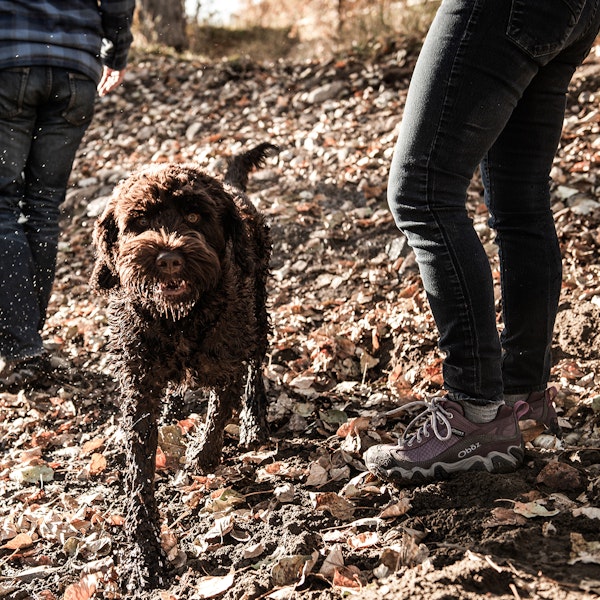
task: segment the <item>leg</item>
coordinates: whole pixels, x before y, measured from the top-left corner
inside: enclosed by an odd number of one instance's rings
[[[221,460],[225,426],[231,418],[233,405],[239,403],[241,389],[237,384],[225,388],[211,390],[209,400],[205,425],[201,433],[195,441],[188,446],[187,455],[187,461],[194,470],[205,473],[210,472],[219,464]]]
[[[510,0],[444,0],[426,39],[413,76],[390,174],[388,198],[397,223],[414,249],[434,317],[440,333],[440,348],[445,352],[444,375],[445,386],[451,391],[479,402],[501,399],[503,391],[502,352],[497,330],[491,273],[488,260],[465,209],[466,190],[475,169],[509,122],[525,91],[536,76],[543,62],[527,54],[505,34],[512,17]],[[556,10],[564,8],[564,3],[551,1]]]
[[[7,159],[0,161],[0,314],[0,355],[11,360],[42,354],[43,348],[40,333],[43,324],[54,275],[58,232],[59,206],[63,199],[76,150],[92,116],[95,88],[91,80],[56,69],[38,67],[28,69],[0,71],[0,134],[5,142]]]
[[[501,336],[503,355],[502,371],[505,393],[514,397],[545,390],[550,375],[552,334],[560,295],[562,270],[560,250],[550,205],[550,172],[562,130],[568,85],[577,66],[582,62],[594,40],[600,19],[600,14],[590,14],[590,6],[586,6],[570,37],[575,40],[550,60],[542,60],[539,71],[528,86],[504,129],[482,162],[481,170],[486,192],[486,203],[490,211],[490,225],[496,230],[500,262],[502,290],[502,306],[504,329]],[[544,413],[544,405],[538,412]]]
[[[126,514],[125,528],[132,546],[127,558],[122,565],[121,579],[129,594],[140,588],[153,588],[162,582],[161,574],[167,564],[160,545],[160,517],[154,493],[154,483],[158,437],[158,420],[160,412],[160,391],[151,386],[133,382],[135,378],[127,373],[121,373],[122,397],[122,425],[125,435],[126,470],[125,474]]]
[[[502,373],[505,392],[509,394],[526,393],[545,389],[549,378],[551,363],[550,350],[561,285],[561,256],[550,204],[549,174],[560,137],[564,115],[565,93],[576,66],[554,61],[541,69],[525,92],[503,131],[482,162],[481,170],[486,192],[486,201],[491,215],[490,224],[495,230],[499,252],[502,292],[502,309],[504,328],[501,337],[503,350]]]
[[[30,71],[26,69],[0,71],[0,135],[4,144],[5,157],[0,162],[0,357],[7,359],[17,359],[40,354],[43,348],[38,328],[40,316],[33,280],[33,258],[23,226],[20,204],[24,194],[24,183],[22,177],[31,143],[37,113],[26,101],[35,82],[30,82]]]
[[[251,363],[248,368],[248,373],[245,390],[243,398],[243,406],[240,416],[240,446],[247,448],[254,447],[266,441],[268,432],[266,420],[266,409],[267,401],[262,372],[262,360]]]
[[[445,386],[453,393],[447,398],[414,403],[403,408],[422,406],[425,410],[411,421],[397,445],[373,445],[364,455],[365,465],[380,477],[401,483],[438,478],[457,471],[483,470],[499,473],[515,469],[524,457],[518,420],[531,413],[552,425],[555,415],[550,412],[551,391],[529,397],[531,404],[517,400],[512,407],[502,405],[503,375],[507,376],[507,390],[528,380],[540,386],[547,370],[547,350],[560,283],[560,261],[548,201],[547,177],[560,132],[564,95],[570,74],[599,29],[592,21],[597,2],[568,5],[560,0],[535,3],[518,0],[444,0],[426,41],[411,86],[390,179],[389,200],[397,222],[414,248],[440,334],[440,345],[447,355],[444,371]],[[495,314],[489,265],[464,210],[464,195],[474,167],[487,154],[482,168],[493,226],[497,228],[503,273],[504,310],[507,323],[503,341],[507,356],[502,372],[500,343],[495,326]],[[530,352],[517,368],[524,344],[531,344]],[[542,271],[532,282],[524,277],[535,267]],[[541,310],[528,321],[531,310]],[[539,301],[534,294],[550,295]],[[520,307],[519,293],[524,299],[524,309]],[[524,273],[514,274],[508,265]]]
[[[258,247],[263,252],[262,263],[265,267],[257,274],[255,307],[256,305],[257,330],[259,334],[258,346],[255,358],[249,362],[245,390],[244,389],[242,410],[239,416],[240,424],[240,446],[246,448],[255,447],[266,441],[268,436],[268,429],[266,415],[267,399],[262,370],[268,346],[268,336],[270,327],[267,309],[267,295],[266,291],[267,267],[269,263],[271,246],[266,230],[264,230],[265,236]]]
[[[50,102],[38,106],[34,135],[25,169],[25,184],[22,211],[24,218],[24,228],[34,265],[34,283],[40,315],[38,330],[42,328],[54,278],[57,247],[59,234],[59,206],[64,200],[68,182],[76,152],[93,115],[95,95],[95,83],[84,76],[53,68],[52,73]]]

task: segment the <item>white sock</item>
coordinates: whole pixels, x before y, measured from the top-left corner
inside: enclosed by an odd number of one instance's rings
[[[485,404],[477,404],[467,401],[462,401],[459,403],[463,406],[465,417],[473,423],[486,423],[494,420],[500,407],[505,403],[501,400],[499,401],[495,401]]]

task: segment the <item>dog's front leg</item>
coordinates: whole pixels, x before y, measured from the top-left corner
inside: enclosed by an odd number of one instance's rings
[[[252,448],[257,446],[266,441],[268,436],[268,429],[266,419],[266,410],[267,400],[261,366],[261,362],[257,361],[253,361],[249,364],[245,390],[243,396],[243,405],[239,420],[240,422],[240,445],[245,448]]]
[[[158,423],[160,400],[160,390],[137,380],[128,382],[122,378],[122,424],[125,440],[126,470],[125,474],[126,508],[125,528],[132,547],[124,560],[122,567],[122,580],[129,593],[134,595],[138,589],[155,588],[162,582],[161,574],[166,562],[161,548],[159,514],[154,493],[154,483],[158,437]]]
[[[214,389],[210,391],[206,420],[205,424],[200,434],[189,444],[186,457],[189,465],[198,472],[207,473],[212,471],[220,463],[224,438],[224,429],[231,417],[233,404],[239,402],[240,391],[239,386],[235,385],[219,389]]]

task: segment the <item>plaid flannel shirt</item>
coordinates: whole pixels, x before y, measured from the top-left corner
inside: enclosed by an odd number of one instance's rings
[[[132,41],[131,26],[136,0],[0,0],[0,69],[28,66],[55,66],[77,71],[90,77],[97,83],[101,77],[103,64],[117,71],[126,67],[129,48]]]

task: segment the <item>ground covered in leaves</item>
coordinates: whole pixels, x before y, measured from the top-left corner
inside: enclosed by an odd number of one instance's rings
[[[565,261],[564,288],[556,331],[553,376],[564,435],[562,441],[528,427],[526,462],[516,473],[505,475],[465,474],[443,482],[398,490],[367,475],[360,456],[369,445],[399,436],[409,415],[386,418],[385,411],[440,390],[440,356],[436,349],[436,334],[412,257],[394,226],[385,204],[386,178],[414,57],[397,47],[368,62],[351,57],[337,61],[260,64],[241,60],[204,65],[200,60],[153,56],[134,62],[121,91],[98,102],[96,118],[80,149],[66,202],[56,284],[45,334],[57,368],[57,379],[48,390],[0,395],[0,598],[66,599],[127,598],[117,587],[119,565],[128,552],[123,529],[123,475],[116,388],[105,349],[108,331],[103,300],[90,294],[87,283],[92,265],[91,228],[115,182],[149,161],[195,161],[214,174],[223,173],[225,156],[263,140],[279,144],[282,152],[251,179],[250,196],[269,217],[275,242],[270,306],[274,331],[266,374],[272,442],[254,453],[237,450],[235,421],[228,427],[224,463],[213,475],[197,476],[179,463],[191,429],[201,425],[204,403],[191,392],[180,405],[165,409],[156,483],[163,521],[163,544],[171,562],[163,587],[147,597],[168,600],[220,597],[225,599],[298,598],[333,600],[351,593],[359,598],[591,598],[600,592],[600,350],[598,327],[600,312],[598,165],[600,149],[599,53],[594,51],[571,85],[563,138],[554,168],[553,205]],[[495,248],[476,176],[469,192],[469,207],[497,275]]]

